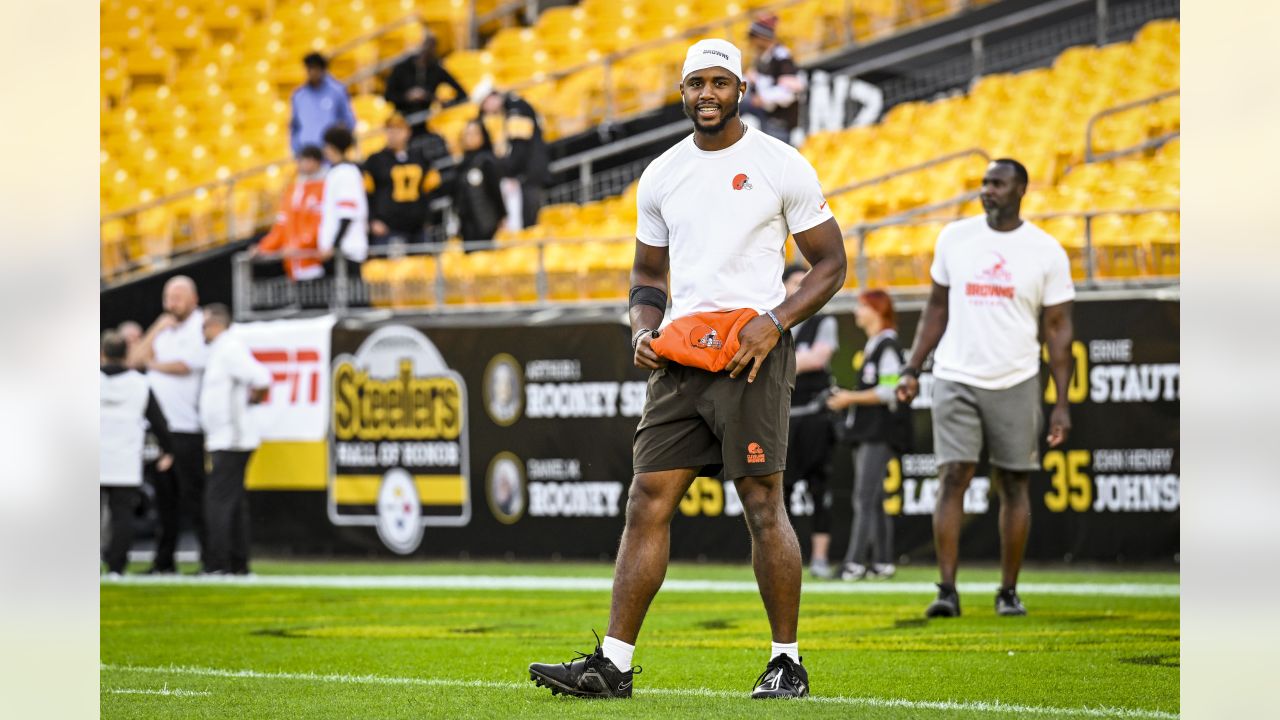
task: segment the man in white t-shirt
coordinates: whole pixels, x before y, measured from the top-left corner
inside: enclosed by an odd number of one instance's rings
[[[651,372],[645,407],[634,438],[633,476],[615,569],[608,635],[592,654],[568,663],[530,664],[531,679],[558,692],[581,697],[630,697],[634,646],[647,610],[665,575],[669,554],[671,516],[696,476],[720,471],[735,482],[752,539],[753,565],[771,627],[773,646],[765,672],[759,677],[752,698],[802,697],[810,691],[796,642],[802,566],[799,545],[783,506],[782,477],[787,451],[787,424],[796,360],[790,328],[816,313],[843,284],[846,270],[843,241],[812,166],[793,148],[743,124],[737,110],[744,89],[740,51],[725,40],[702,40],[688,49],[679,89],[695,131],[650,164],[639,182],[637,239],[630,302],[634,363]],[[651,347],[666,314],[669,269],[673,320],[700,313],[737,310],[739,350],[718,373],[662,360]],[[783,287],[784,247],[789,231],[812,268],[790,297]],[[715,333],[706,333],[695,347],[723,348]]]
[[[246,575],[249,571],[249,509],[244,485],[247,462],[260,443],[259,431],[249,413],[249,406],[263,401],[271,382],[271,372],[254,357],[243,341],[227,332],[231,324],[230,313],[225,305],[213,304],[206,308],[203,332],[211,350],[201,394],[200,417],[212,463],[205,496],[206,525],[208,540],[204,564],[206,573]]]
[[[1066,252],[1055,239],[1019,215],[1028,180],[1026,169],[1014,159],[997,159],[989,165],[982,180],[981,201],[986,215],[947,224],[937,241],[931,273],[933,285],[911,357],[898,390],[899,400],[909,403],[919,391],[918,376],[923,363],[935,346],[933,395],[934,443],[941,484],[933,519],[935,545],[941,577],[937,599],[926,610],[927,617],[952,617],[961,614],[955,584],[964,497],[985,442],[1000,503],[1002,581],[994,604],[999,615],[1027,614],[1015,590],[1030,525],[1029,472],[1040,470],[1039,436],[1042,426],[1039,337],[1042,324],[1052,378],[1059,391],[1049,422],[1048,445],[1056,448],[1066,441],[1071,425],[1066,391],[1073,369],[1070,350],[1073,337],[1071,309],[1075,293]]]
[[[145,368],[149,384],[167,421],[173,444],[173,464],[171,473],[157,473],[155,485],[159,529],[151,573],[176,573],[175,554],[182,515],[188,518],[202,549],[205,543],[202,504],[205,483],[204,460],[204,440],[197,411],[202,372],[206,364],[207,354],[202,333],[203,315],[198,306],[198,296],[195,284],[188,276],[175,276],[167,281],[163,290],[163,312],[130,351],[129,366]]]
[[[317,246],[325,263],[326,277],[337,278],[335,265],[340,262],[345,264],[348,292],[348,304],[362,304],[363,284],[360,279],[360,266],[368,257],[368,207],[363,175],[358,166],[346,158],[355,141],[351,131],[344,127],[336,126],[325,131],[323,152],[331,167],[326,174],[321,205],[321,219],[317,241]]]

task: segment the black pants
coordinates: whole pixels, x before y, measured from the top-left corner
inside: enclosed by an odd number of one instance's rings
[[[108,515],[107,536],[103,553],[103,559],[110,573],[124,573],[127,564],[128,556],[134,537],[134,517],[139,497],[139,490],[135,487],[102,486],[101,491],[102,500]]]
[[[797,480],[805,479],[813,504],[812,533],[828,533],[830,529],[830,516],[831,498],[827,485],[827,468],[834,440],[830,416],[826,411],[791,417],[789,424],[789,436],[786,466],[784,473],[784,489],[787,498],[791,498],[792,490]]]
[[[252,451],[212,451],[212,468],[205,491],[205,513],[208,543],[203,554],[205,572],[248,573],[249,545],[249,525],[247,496],[244,485],[245,470]]]
[[[172,433],[174,463],[168,472],[157,473],[155,479],[155,495],[159,525],[155,554],[152,567],[156,571],[172,572],[176,570],[174,556],[181,526],[181,520],[184,516],[194,529],[202,553],[206,543],[202,508],[205,482],[204,459],[204,436],[200,433],[181,433]]]
[[[521,187],[522,197],[522,223],[524,228],[528,228],[537,224],[538,213],[545,203],[545,190],[542,186],[533,184],[528,181],[522,181]]]

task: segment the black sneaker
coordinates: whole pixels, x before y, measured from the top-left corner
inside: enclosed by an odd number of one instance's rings
[[[1006,616],[1023,616],[1027,614],[1027,611],[1016,592],[1016,588],[1003,588],[998,591],[995,600],[995,607],[997,615]]]
[[[958,593],[954,587],[949,587],[938,584],[939,589],[937,597],[928,607],[925,612],[926,618],[945,617],[957,617],[961,615],[960,603]]]
[[[762,674],[757,678],[756,685],[751,695],[752,699],[766,699],[779,698],[788,699],[809,696],[809,685],[807,672],[801,663],[793,661],[789,655],[782,654],[770,661]]]
[[[632,694],[632,683],[634,675],[643,671],[639,666],[625,672],[618,669],[613,662],[605,657],[597,637],[597,646],[592,654],[577,653],[578,658],[567,663],[530,663],[529,668],[530,678],[537,686],[550,688],[552,695],[564,694],[584,698],[630,698]]]

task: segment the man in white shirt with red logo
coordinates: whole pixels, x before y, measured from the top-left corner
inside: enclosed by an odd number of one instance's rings
[[[809,695],[808,676],[799,656],[797,633],[802,566],[799,545],[782,501],[791,390],[794,386],[796,358],[790,328],[816,313],[843,284],[846,270],[842,235],[826,202],[815,170],[794,148],[742,123],[737,108],[745,91],[740,51],[728,41],[709,39],[689,47],[679,87],[694,132],[651,163],[640,178],[637,198],[638,220],[629,309],[635,365],[651,371],[645,407],[633,441],[633,476],[615,569],[608,633],[593,653],[567,663],[532,663],[531,679],[555,692],[580,697],[631,697],[633,651],[649,605],[664,580],[669,555],[671,516],[696,477],[720,471],[735,483],[752,540],[753,567],[771,628],[772,644],[766,669],[757,679],[752,698],[794,698]],[[700,332],[700,316],[730,311],[743,324],[721,336],[726,351],[736,338],[739,350],[717,371],[657,356],[653,343],[679,348],[689,339],[672,329],[659,339],[667,304],[668,271],[673,321],[693,320],[692,333]],[[784,247],[789,232],[812,267],[789,297],[783,283]],[[713,327],[692,345],[722,348]]]
[[[1048,445],[1056,448],[1066,441],[1071,425],[1066,391],[1073,368],[1070,351],[1073,335],[1071,308],[1075,293],[1066,252],[1054,238],[1020,216],[1020,204],[1029,183],[1026,168],[1008,158],[992,161],[984,174],[980,198],[986,215],[947,224],[937,240],[931,273],[933,285],[911,358],[898,389],[899,400],[909,403],[918,393],[921,366],[935,347],[933,397],[934,445],[941,483],[933,518],[935,547],[941,576],[937,599],[926,609],[926,617],[955,617],[961,613],[955,583],[964,498],[985,441],[999,502],[1002,580],[994,604],[999,615],[1026,615],[1026,610],[1015,590],[1030,526],[1029,472],[1040,470],[1039,436],[1042,426],[1039,335],[1042,323],[1053,383],[1060,390],[1049,420]]]

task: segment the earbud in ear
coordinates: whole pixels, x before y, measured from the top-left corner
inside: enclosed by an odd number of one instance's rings
[[[738,94],[738,101],[741,102],[744,96],[744,94],[741,90]]]

